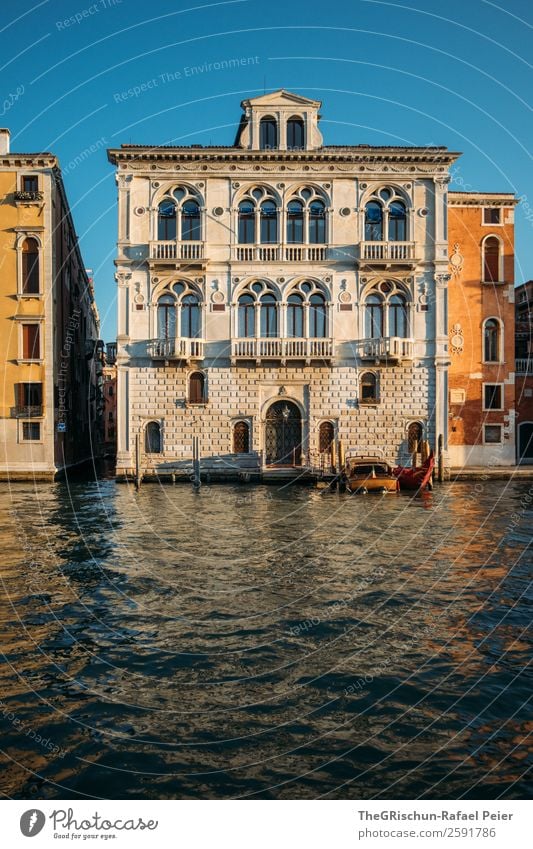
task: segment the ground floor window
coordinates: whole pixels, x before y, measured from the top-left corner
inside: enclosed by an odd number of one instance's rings
[[[412,422],[408,428],[408,450],[410,454],[421,452],[421,444],[423,433],[423,429],[420,422]]]
[[[484,425],[484,442],[488,444],[498,444],[502,442],[502,425],[490,425]]]
[[[377,378],[376,375],[370,372],[366,372],[362,374],[360,381],[360,403],[373,403],[377,402],[378,398]]]
[[[332,423],[328,421],[321,423],[319,430],[319,449],[320,453],[331,452],[331,447],[334,441],[334,427]]]
[[[22,437],[23,441],[39,441],[41,437],[41,426],[40,422],[26,421],[22,423]]]
[[[146,425],[145,434],[145,449],[146,453],[155,454],[161,453],[161,429],[159,423],[155,422],[150,422]]]
[[[203,373],[199,372],[193,372],[189,378],[189,387],[188,400],[190,404],[201,404],[205,403],[205,377]]]
[[[238,421],[233,428],[233,453],[240,454],[249,453],[250,449],[250,427],[248,423],[243,421]]]

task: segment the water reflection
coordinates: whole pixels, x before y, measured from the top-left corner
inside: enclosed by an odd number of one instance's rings
[[[524,797],[527,752],[522,743],[528,733],[527,548],[532,532],[528,484],[483,483],[474,500],[469,485],[444,486],[423,497],[358,498],[303,488],[210,486],[195,494],[186,486],[144,486],[139,494],[108,480],[38,486],[20,485],[0,490],[2,562],[1,645],[5,661],[1,668],[2,792],[18,798],[134,797],[388,798]]]

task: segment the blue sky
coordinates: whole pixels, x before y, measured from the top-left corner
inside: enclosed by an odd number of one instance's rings
[[[60,159],[86,266],[93,268],[103,336],[106,341],[116,337],[114,265],[116,220],[114,169],[107,162],[105,148],[125,142],[152,144],[177,143],[231,144],[240,115],[240,99],[283,87],[323,101],[321,127],[326,144],[442,144],[464,153],[455,171],[455,188],[485,191],[513,191],[526,198],[516,212],[517,282],[533,277],[533,176],[530,149],[533,136],[531,47],[533,31],[533,9],[530,0],[450,0],[445,4],[432,0],[343,0],[334,4],[295,0],[235,0],[211,3],[194,0],[35,0],[4,0],[0,27],[2,96],[0,125],[12,129],[12,151],[52,150]],[[254,62],[234,69],[208,70],[208,63],[253,56]],[[79,165],[74,162],[87,149],[94,150]],[[129,96],[128,90],[145,84],[145,90]]]

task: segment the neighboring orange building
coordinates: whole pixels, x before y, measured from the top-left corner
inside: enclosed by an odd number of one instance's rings
[[[449,423],[448,456],[450,467],[515,465],[516,459],[515,434],[515,324],[514,301],[514,208],[518,201],[512,193],[449,192],[449,237],[450,277],[448,295],[448,322],[450,361],[449,372]]]
[[[533,463],[533,279],[516,288],[515,292],[516,308],[516,369],[517,455],[518,463],[527,464]]]
[[[104,415],[104,450],[105,456],[116,457],[117,431],[117,377],[116,354],[116,343],[108,343],[106,347],[106,352],[104,356],[103,379]]]

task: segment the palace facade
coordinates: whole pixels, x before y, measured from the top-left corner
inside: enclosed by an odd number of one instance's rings
[[[57,159],[52,153],[11,153],[9,129],[0,129],[0,376],[1,388],[0,403],[1,435],[0,480],[26,479],[49,480],[68,467],[90,459],[98,442],[100,413],[98,406],[99,368],[99,320],[92,283],[85,270]]]
[[[440,434],[448,445],[448,370],[450,361],[447,298],[449,276],[447,219],[449,168],[459,155],[442,147],[324,146],[319,127],[320,102],[281,90],[242,102],[243,113],[233,147],[123,145],[107,152],[116,169],[118,189],[118,252],[116,262],[118,293],[118,424],[117,475],[131,473],[135,466],[135,444],[139,440],[142,472],[161,471],[191,464],[193,437],[199,437],[202,462],[205,468],[228,469],[318,465],[340,441],[346,454],[381,454],[394,462],[405,462],[423,438],[435,447]]]

